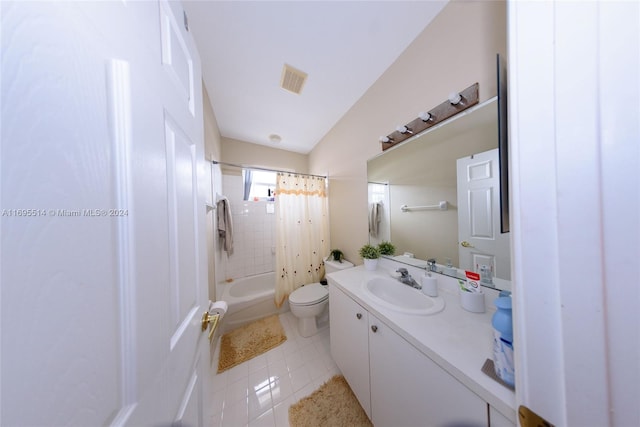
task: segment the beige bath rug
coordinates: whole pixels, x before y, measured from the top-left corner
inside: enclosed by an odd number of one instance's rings
[[[231,331],[222,336],[218,369],[218,374],[263,353],[277,346],[286,340],[286,335],[278,316],[274,315],[253,322]]]
[[[343,426],[348,427],[372,427],[372,424],[342,375],[336,375],[309,396],[302,399],[289,408],[289,422],[291,427],[324,427],[328,426],[337,427]]]

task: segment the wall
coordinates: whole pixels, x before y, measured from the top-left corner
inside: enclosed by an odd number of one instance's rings
[[[234,251],[232,257],[222,256],[223,262],[218,267],[224,275],[224,279],[235,279],[267,272],[275,271],[275,209],[273,209],[274,202],[262,201],[243,201],[243,182],[242,175],[238,175],[236,170],[229,173],[223,172],[222,178],[224,193],[229,200],[231,208],[234,234]],[[271,209],[267,209],[269,204]]]
[[[222,137],[222,161],[229,163],[275,169],[304,173],[308,173],[308,155],[278,149],[262,145],[249,143],[234,139]]]
[[[207,90],[203,82],[202,86],[203,98],[204,152],[205,160],[220,160],[221,156],[221,139],[219,130]],[[218,246],[215,219],[215,210],[208,210],[206,217],[207,256],[208,270],[208,276],[209,298],[215,301],[216,297],[215,286],[217,282],[216,277],[216,259],[220,257],[219,251],[215,251]],[[213,205],[216,189],[220,187],[220,183],[216,184],[211,163],[206,162],[207,171],[205,175],[212,178],[207,182],[208,188],[207,194],[209,195],[207,202]]]
[[[362,263],[357,250],[368,241],[367,210],[367,187],[366,160],[381,151],[379,136],[391,133],[397,124],[404,124],[416,118],[419,111],[432,108],[444,101],[452,90],[461,90],[476,82],[480,85],[480,103],[497,94],[495,66],[497,53],[506,55],[506,4],[502,1],[452,1],[446,7],[320,142],[309,155],[309,173],[329,175],[331,232],[331,247],[343,250],[347,259],[356,263]]]

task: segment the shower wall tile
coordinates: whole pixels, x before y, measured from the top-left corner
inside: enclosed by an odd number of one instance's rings
[[[243,191],[242,177],[233,175],[223,175],[223,194],[230,200],[234,233],[234,254],[225,261],[225,278],[237,278],[274,271],[275,267],[275,255],[272,250],[275,246],[275,214],[267,212],[267,205],[273,205],[273,202],[260,201],[256,202],[252,201],[242,201]]]

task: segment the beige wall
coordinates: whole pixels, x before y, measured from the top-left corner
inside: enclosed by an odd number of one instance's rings
[[[221,160],[221,138],[217,121],[214,114],[209,96],[203,81],[202,87],[203,93],[203,105],[205,156],[205,160]]]
[[[203,83],[202,87],[203,95],[204,148],[205,161],[216,160],[220,160],[221,156],[221,138],[217,122],[213,111],[208,93]],[[208,279],[209,299],[216,301],[216,296],[215,291],[216,287],[215,272],[215,249],[216,243],[213,217],[215,210],[207,210],[206,223],[208,275]],[[211,169],[206,167],[207,174],[209,174]],[[211,194],[211,189],[209,186],[209,194]],[[211,185],[210,181],[207,185]],[[208,201],[213,203],[213,200]]]
[[[331,248],[341,248],[348,259],[356,263],[362,263],[357,250],[368,241],[366,160],[381,151],[378,136],[390,134],[398,124],[405,124],[417,117],[418,112],[431,109],[445,100],[451,91],[463,89],[478,81],[480,88],[480,103],[496,95],[496,53],[506,55],[506,6],[504,1],[455,1],[448,4],[436,18],[309,154],[309,173],[326,175],[330,177]]]
[[[308,173],[308,155],[269,147],[261,145],[249,143],[234,139],[222,137],[222,161],[229,163],[241,165],[261,167],[304,173]]]

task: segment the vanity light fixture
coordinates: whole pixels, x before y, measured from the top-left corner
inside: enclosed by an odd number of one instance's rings
[[[458,92],[451,92],[449,95],[449,102],[453,105],[457,105],[461,103],[462,99],[462,97],[460,93]],[[463,105],[465,104],[460,104]]]
[[[398,125],[395,130],[402,134],[413,134],[412,130],[406,126]]]
[[[433,115],[432,117],[431,113],[425,112],[420,112],[418,115],[418,116],[423,122],[427,122],[431,120],[433,120]]]
[[[428,129],[473,106],[479,103],[479,83],[475,83],[459,92],[450,92],[448,99],[426,112],[420,112],[415,119],[405,125],[398,125],[393,132],[386,136],[382,136],[378,139],[382,144],[382,150],[384,151],[410,138],[414,135],[417,135]]]

